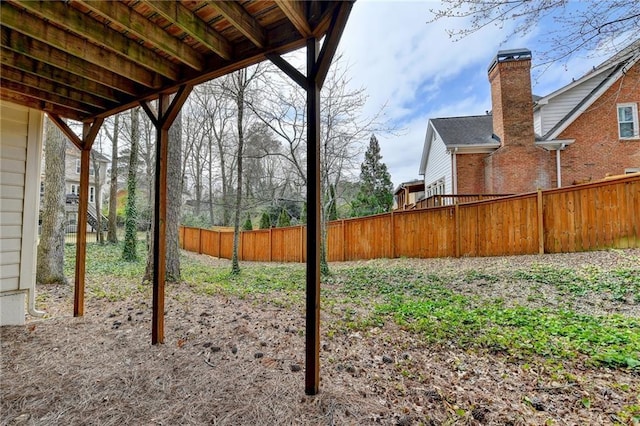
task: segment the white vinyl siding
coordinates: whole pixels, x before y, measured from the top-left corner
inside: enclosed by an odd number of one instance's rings
[[[548,133],[553,127],[570,113],[575,107],[579,103],[595,89],[606,77],[608,73],[601,73],[601,74],[582,83],[550,99],[548,103],[541,106],[534,114],[534,130],[538,135],[542,136]]]
[[[434,131],[436,138],[432,141],[424,176],[425,188],[441,179],[444,179],[444,194],[453,194],[452,181],[452,172],[451,155],[446,149],[444,143]]]
[[[0,149],[0,270],[0,291],[15,291],[19,289],[20,254],[22,230],[22,217],[24,198],[29,110],[22,108],[11,108],[6,104],[1,104],[0,129],[2,135]]]
[[[0,325],[24,323],[25,297],[27,291],[33,292],[35,285],[35,259],[37,220],[39,196],[39,184],[43,113],[6,102],[0,100]]]

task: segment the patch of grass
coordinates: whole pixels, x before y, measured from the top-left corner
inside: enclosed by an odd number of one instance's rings
[[[122,243],[114,244],[107,243],[102,245],[95,243],[87,243],[86,248],[86,273],[88,278],[109,276],[109,277],[133,279],[137,278],[141,279],[144,275],[146,264],[146,246],[144,241],[138,241],[138,260],[134,262],[130,262],[122,260]],[[65,245],[65,275],[72,278],[75,274],[75,265],[76,245]]]
[[[640,268],[619,268],[607,271],[595,266],[588,266],[578,269],[560,268],[548,265],[538,264],[526,270],[519,270],[514,272],[514,278],[554,287],[563,294],[582,295],[589,293],[606,294],[614,301],[624,301],[630,296],[636,303],[640,302]]]
[[[244,297],[251,295],[263,295],[275,292],[284,293],[287,297],[278,299],[278,303],[286,306],[288,302],[300,299],[303,293],[305,280],[305,269],[299,265],[247,266],[243,266],[240,274],[232,274],[230,268],[212,268],[196,261],[185,259],[182,265],[182,277],[194,290],[203,294],[223,294]]]
[[[477,306],[475,300],[443,291],[439,297],[417,300],[401,297],[390,303],[379,305],[376,310],[377,315],[391,315],[398,323],[422,334],[429,342],[454,344],[463,348],[472,348],[502,353],[521,359],[534,354],[548,357],[565,359],[574,358],[579,354],[586,355],[594,364],[640,369],[640,320],[616,315],[598,317],[579,314],[571,311],[542,309],[532,309],[519,306],[507,309],[501,301],[486,301]]]

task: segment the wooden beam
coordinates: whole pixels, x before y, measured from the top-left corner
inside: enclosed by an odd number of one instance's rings
[[[321,232],[320,165],[320,88],[315,78],[312,76],[308,78],[307,88],[307,242],[306,277],[306,347],[305,392],[310,395],[317,395],[319,388],[319,356],[320,334],[320,257]],[[316,65],[318,46],[318,40],[313,38],[307,41],[307,66],[308,74],[311,74]]]
[[[240,3],[233,2],[213,1],[208,1],[209,6],[215,9],[237,29],[254,44],[258,47],[263,48],[266,44],[266,33],[255,18],[251,15],[242,7]]]
[[[35,60],[31,58],[6,49],[4,49],[0,58],[0,63],[4,66],[9,66],[15,69],[33,76],[41,78],[45,78],[57,85],[63,86],[86,93],[90,93],[93,97],[98,97],[111,102],[118,102],[123,100],[123,94],[119,93],[111,88],[44,63]]]
[[[20,55],[24,55],[34,60],[39,61],[73,74],[96,82],[115,89],[129,95],[138,95],[139,89],[135,83],[130,80],[87,61],[71,55],[61,50],[54,48],[47,44],[29,37],[6,27],[0,28],[0,41],[2,49],[12,51]]]
[[[61,117],[56,114],[47,114],[52,121],[61,131],[79,150],[83,150],[83,142],[81,138],[73,131]]]
[[[311,29],[306,17],[304,1],[294,0],[275,0],[278,6],[289,20],[303,37],[309,37],[312,33]]]
[[[275,65],[281,70],[302,88],[306,88],[307,84],[307,78],[299,71],[288,62],[279,55],[275,54],[267,54],[266,57]]]
[[[98,109],[87,105],[77,101],[62,97],[56,94],[48,92],[19,83],[13,81],[5,80],[4,75],[1,81],[3,87],[8,90],[23,94],[35,99],[37,99],[74,110],[83,115],[91,115],[97,113]]]
[[[74,120],[81,121],[85,116],[74,110],[47,102],[44,102],[38,99],[32,98],[21,93],[11,91],[4,87],[0,83],[0,99],[17,104],[29,107],[30,108],[49,113],[57,113]]]
[[[95,107],[101,109],[107,109],[110,105],[107,101],[99,97],[93,95],[89,92],[80,91],[68,86],[63,85],[43,77],[39,77],[5,65],[0,65],[0,78],[4,81],[10,81],[28,87],[41,90],[45,93],[49,93],[74,102],[78,102],[85,105],[84,108],[91,107]]]
[[[173,80],[177,79],[180,73],[179,67],[175,64],[131,39],[116,31],[65,3],[57,1],[38,2],[34,1],[19,2],[19,6],[34,14],[49,21],[62,23],[67,30],[77,34],[95,44],[101,49],[112,52],[119,55],[123,58]],[[15,5],[15,0],[5,0]]]
[[[145,5],[183,30],[187,34],[192,37],[222,58],[228,60],[232,58],[232,48],[227,40],[211,28],[197,16],[178,2],[160,1],[150,1],[146,0]]]
[[[116,1],[92,0],[78,1],[81,6],[102,17],[109,20],[118,25],[133,35],[151,44],[166,54],[188,66],[196,70],[201,71],[204,67],[204,59],[202,55],[194,49],[169,34],[146,18],[124,4]]]
[[[340,6],[335,10],[320,53],[314,72],[316,74],[319,85],[322,87],[328,73],[329,69],[338,47],[339,42],[346,26],[353,4],[352,2],[347,1],[340,4]]]
[[[15,30],[31,38],[61,50],[71,55],[82,58],[88,62],[115,73],[126,76],[130,79],[149,88],[159,88],[162,82],[158,75],[123,57],[98,46],[33,16],[17,9],[4,2],[0,2],[0,12],[2,16],[2,25]]]

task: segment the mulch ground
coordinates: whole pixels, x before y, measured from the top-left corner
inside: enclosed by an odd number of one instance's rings
[[[165,344],[151,346],[151,290],[120,301],[87,298],[84,318],[72,318],[72,291],[70,286],[39,286],[38,295],[49,315],[44,319],[30,318],[25,326],[1,327],[0,425],[355,425],[381,424],[388,425],[487,425],[582,425],[635,424],[625,412],[640,405],[640,374],[618,369],[585,367],[578,358],[560,367],[541,358],[519,363],[499,354],[480,354],[453,347],[426,345],[419,337],[391,323],[362,332],[345,332],[328,335],[324,326],[340,315],[335,309],[322,313],[321,390],[315,397],[304,394],[304,306],[283,307],[263,297],[200,296],[184,283],[167,286]],[[374,263],[380,267],[402,265],[420,268],[489,269],[493,270],[542,261],[559,265],[592,264],[607,268],[638,260],[639,250],[484,259],[386,260]],[[214,266],[228,266],[228,262],[187,253]],[[638,316],[637,306],[626,306],[626,315]],[[504,283],[503,290],[508,295],[518,283]],[[346,264],[334,264],[337,270]]]

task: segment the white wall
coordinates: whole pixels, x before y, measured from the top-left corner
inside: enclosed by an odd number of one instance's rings
[[[452,177],[452,171],[451,156],[449,152],[447,152],[445,145],[435,131],[434,133],[436,136],[431,144],[424,177],[425,187],[444,177],[445,179],[445,194],[453,194]]]
[[[42,129],[43,113],[0,100],[0,325],[23,324],[25,317],[25,302],[28,295],[31,306],[34,300],[37,233],[37,222],[39,195],[40,162],[42,147]]]

